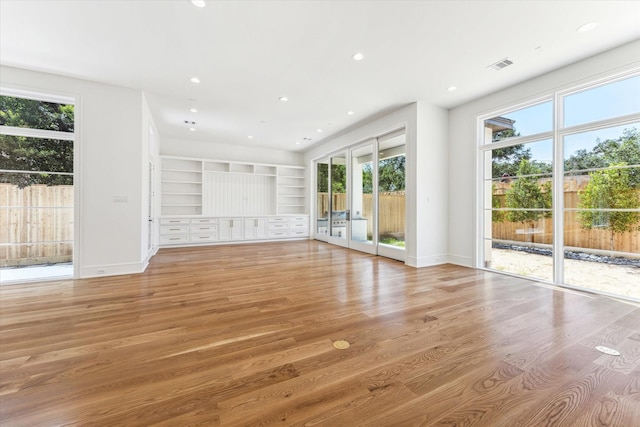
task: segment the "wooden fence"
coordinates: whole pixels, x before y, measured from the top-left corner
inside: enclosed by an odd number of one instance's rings
[[[21,189],[11,184],[0,183],[0,267],[27,265],[62,262],[70,262],[72,258],[74,222],[74,195],[73,186],[62,185],[58,186],[34,185]]]
[[[379,194],[379,232],[381,236],[389,235],[397,237],[404,237],[406,211],[405,192],[388,192]],[[329,197],[328,193],[318,193],[317,198],[317,205],[318,217],[326,217],[326,214],[329,210]],[[363,194],[363,210],[359,216],[370,219],[373,218],[373,199],[371,194]],[[348,209],[347,206],[346,194],[342,193],[340,194],[333,194],[333,211],[340,211]],[[367,221],[367,235],[373,235],[373,220]],[[358,215],[352,211],[352,215]]]
[[[586,229],[582,227],[576,211],[571,211],[564,214],[564,245],[568,247],[585,248],[606,251],[614,250],[614,251],[640,254],[640,231],[612,234],[610,230],[599,228]],[[533,225],[507,221],[506,219],[501,222],[492,221],[492,239],[543,244],[553,244],[553,218],[544,218],[536,221]],[[564,189],[564,198],[565,208],[577,208],[579,201],[578,192],[586,186],[589,181],[589,176],[578,176],[565,178]],[[494,184],[494,196],[499,200],[500,206],[506,206],[506,193],[512,184],[499,182]]]

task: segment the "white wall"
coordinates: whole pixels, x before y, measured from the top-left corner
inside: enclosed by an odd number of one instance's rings
[[[405,242],[406,264],[417,267],[439,264],[447,262],[447,199],[448,195],[447,176],[447,128],[448,119],[446,110],[423,102],[416,102],[383,116],[364,123],[340,135],[312,148],[305,153],[304,160],[307,170],[307,182],[312,182],[310,173],[313,169],[313,161],[342,148],[356,144],[403,127],[406,129],[406,175],[407,217]],[[311,212],[315,212],[315,197],[313,188],[309,188],[309,199],[312,203]]]
[[[142,272],[143,264],[141,235],[142,231],[143,203],[142,191],[145,178],[141,177],[142,149],[141,121],[143,113],[141,92],[124,88],[9,67],[0,67],[0,85],[8,87],[75,97],[78,101],[76,122],[78,137],[76,148],[81,153],[74,182],[80,191],[76,219],[79,223],[78,232],[79,245],[75,248],[77,265],[80,277]],[[127,203],[116,203],[113,196],[127,196]]]
[[[451,262],[468,266],[478,266],[474,259],[476,250],[476,208],[477,184],[476,165],[478,145],[477,136],[477,117],[486,114],[540,97],[561,89],[565,89],[629,70],[640,66],[640,40],[579,62],[453,109],[449,113],[449,167],[448,180],[452,195],[449,199],[449,255]]]
[[[160,155],[167,155],[211,159],[220,160],[248,162],[302,166],[303,164],[303,157],[302,153],[256,147],[251,147],[212,142],[201,140],[193,140],[169,138],[161,138],[160,145]]]

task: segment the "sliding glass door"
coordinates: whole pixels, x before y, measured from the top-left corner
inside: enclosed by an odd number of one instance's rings
[[[372,254],[377,254],[404,261],[405,223],[405,137],[404,130],[370,140],[316,161],[316,239],[322,240]]]
[[[406,156],[405,133],[394,134],[378,139],[378,177],[377,181],[378,197],[378,253],[384,256],[405,261],[405,228],[406,208],[405,175]]]

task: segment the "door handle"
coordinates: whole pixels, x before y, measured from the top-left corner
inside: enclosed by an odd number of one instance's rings
[[[345,217],[347,221],[350,221],[350,210],[346,210],[345,213]]]

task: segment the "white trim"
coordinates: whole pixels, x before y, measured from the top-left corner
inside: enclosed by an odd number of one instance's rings
[[[440,255],[419,257],[407,257],[406,261],[406,265],[418,268],[435,266],[450,263],[450,257],[444,253]]]
[[[102,277],[131,274],[138,274],[143,272],[146,267],[145,260],[137,263],[110,264],[104,265],[84,266],[80,268],[80,278],[85,279],[85,278]],[[104,273],[100,271],[104,269]]]
[[[38,138],[59,140],[74,141],[74,132],[67,132],[55,131],[32,128],[25,128],[9,126],[4,126],[0,126],[0,134],[15,136]],[[75,113],[74,115],[74,123],[75,121]],[[74,128],[75,130],[75,123]]]
[[[54,103],[66,105],[75,105],[78,98],[77,94],[69,94],[57,93],[53,91],[42,89],[35,90],[9,84],[4,84],[0,88],[0,96],[8,96],[20,98]]]
[[[474,264],[473,259],[472,257],[456,255],[453,255],[449,254],[448,257],[448,263],[466,267],[473,268],[474,268]]]

